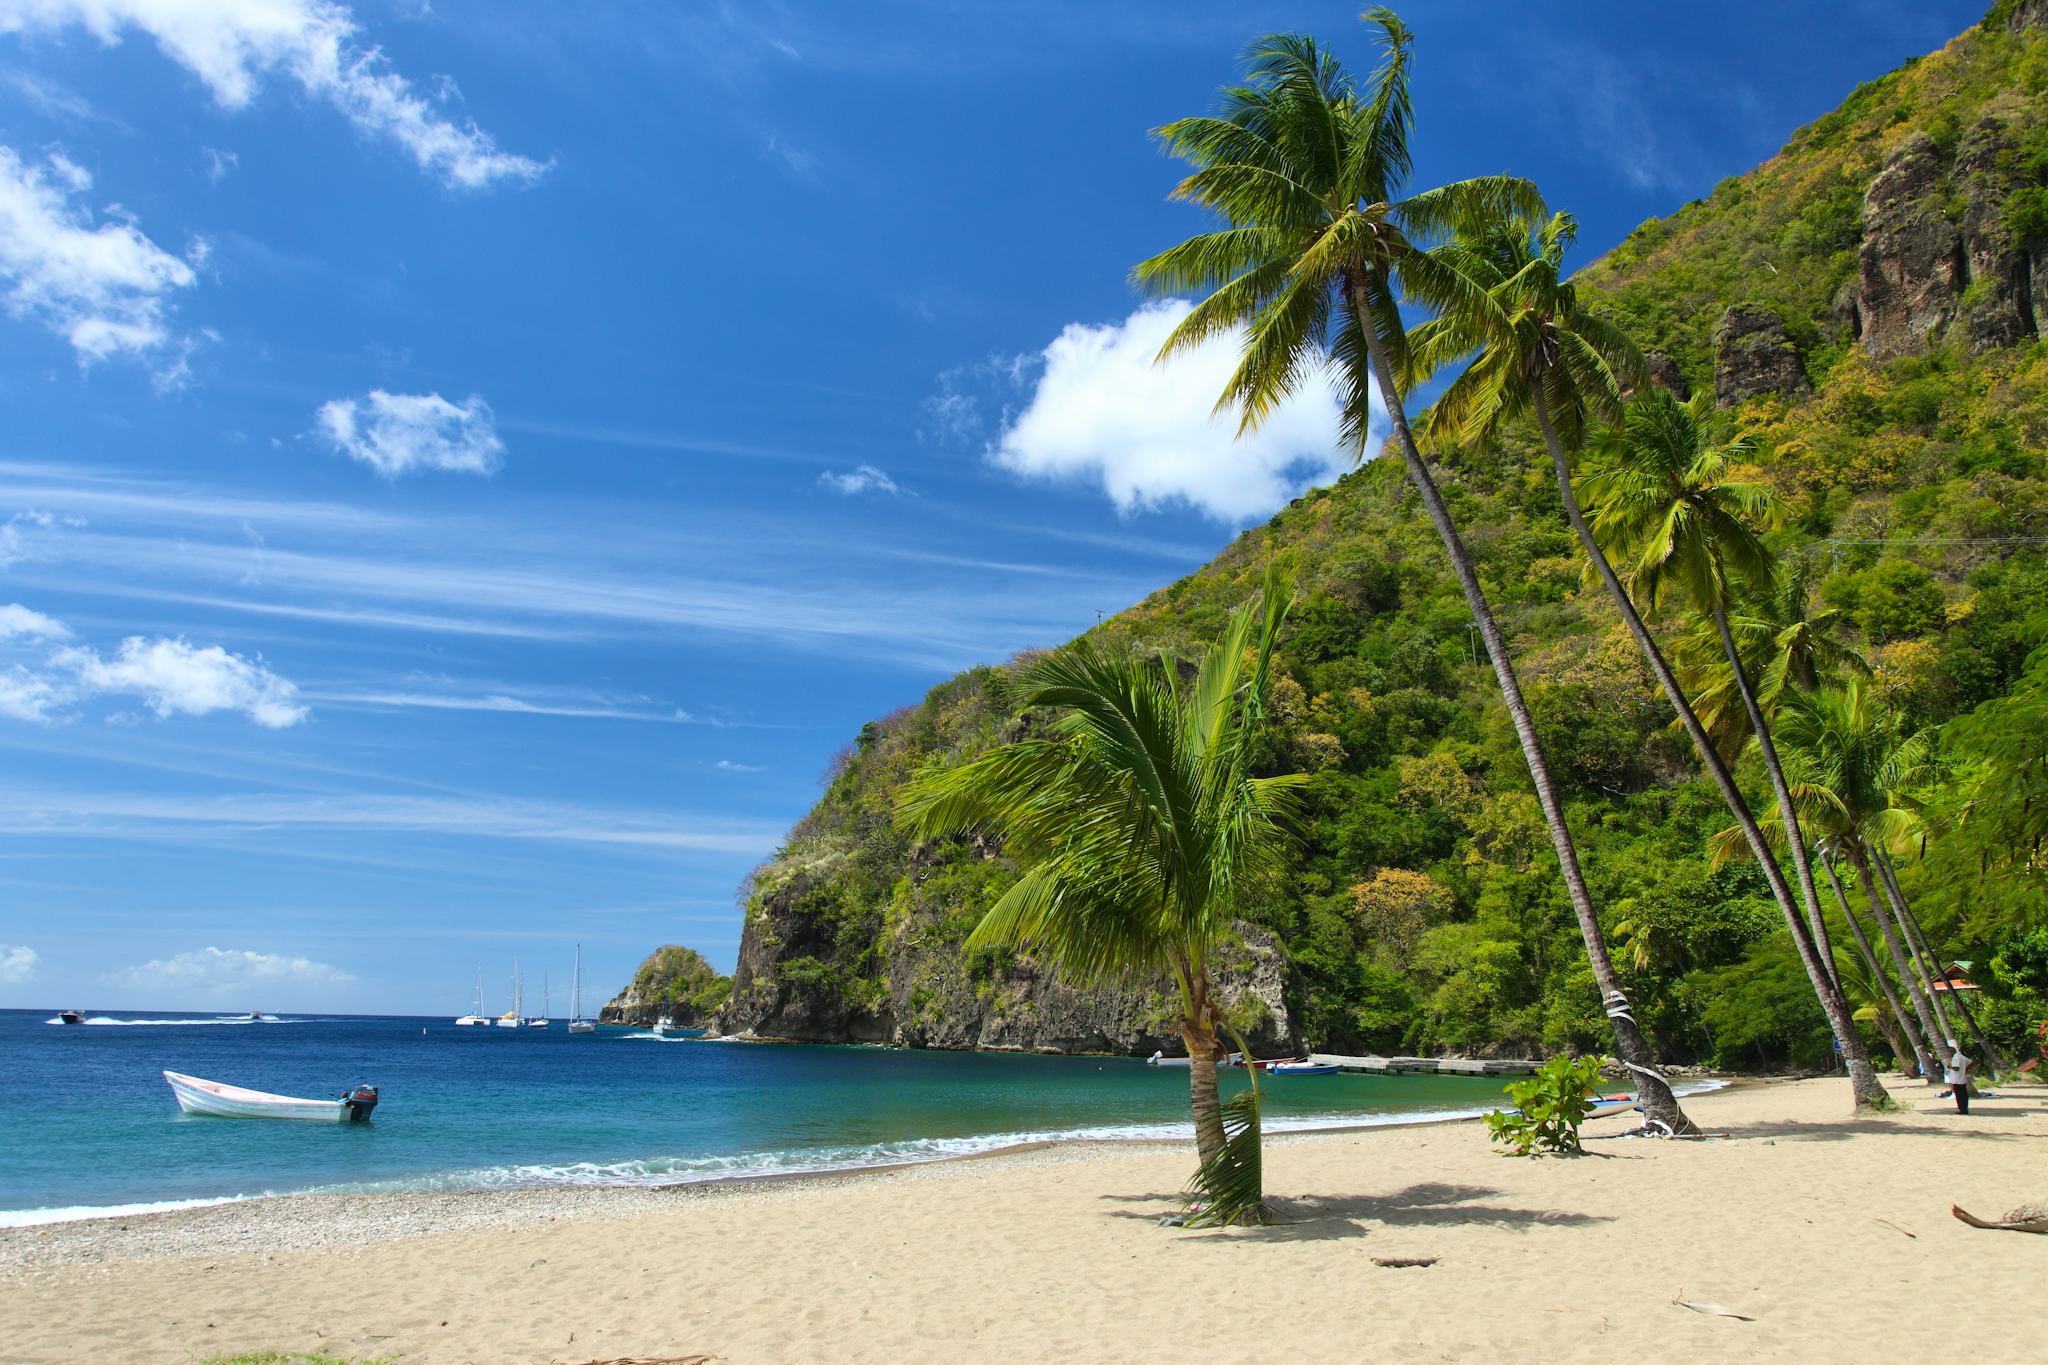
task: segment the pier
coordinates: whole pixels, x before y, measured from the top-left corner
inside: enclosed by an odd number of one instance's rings
[[[1404,1074],[1427,1074],[1489,1076],[1519,1076],[1534,1074],[1542,1065],[1538,1061],[1518,1059],[1490,1059],[1353,1056],[1330,1054],[1310,1054],[1309,1061],[1334,1066],[1345,1072],[1385,1075]]]

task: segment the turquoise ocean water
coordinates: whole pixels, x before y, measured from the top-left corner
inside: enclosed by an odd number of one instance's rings
[[[678,1182],[767,1173],[822,1170],[961,1155],[1048,1137],[1130,1138],[1187,1135],[1187,1072],[1125,1060],[667,1040],[625,1029],[571,1037],[559,1020],[548,1031],[455,1028],[446,1018],[323,1017],[250,1024],[197,1015],[89,1012],[86,1026],[58,1026],[47,1011],[0,1011],[0,1225],[37,1222],[97,1209],[315,1190],[454,1190],[578,1184]],[[1269,1128],[1386,1123],[1495,1108],[1502,1087],[1483,1078],[1343,1076],[1270,1080]],[[360,1081],[379,1086],[382,1101],[370,1125],[242,1121],[182,1116],[160,1073],[167,1069],[276,1093],[324,1098]]]

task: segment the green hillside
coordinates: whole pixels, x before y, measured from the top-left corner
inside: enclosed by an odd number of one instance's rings
[[[1790,508],[1775,548],[1812,559],[1815,608],[1843,611],[1888,703],[1918,728],[1948,727],[1952,802],[1962,802],[1970,754],[1995,750],[2032,693],[2008,702],[2048,621],[2048,378],[2048,148],[2048,6],[2005,3],[1945,48],[1860,88],[1763,166],[1636,232],[1580,274],[1581,289],[1643,345],[1669,356],[1668,382],[1721,393],[1719,424],[1758,438],[1761,472]],[[1329,1050],[1514,1052],[1603,1046],[1607,1032],[1525,768],[1445,557],[1396,461],[1376,460],[1242,536],[1213,562],[1097,628],[1106,646],[1192,651],[1256,588],[1269,555],[1293,572],[1300,600],[1284,640],[1264,769],[1312,772],[1310,824],[1300,860],[1241,908],[1284,957],[1286,1008],[1302,1042]],[[1539,445],[1513,436],[1496,448],[1438,450],[1446,497],[1480,564],[1569,806],[1593,894],[1657,1047],[1672,1060],[1761,1067],[1825,1062],[1829,1036],[1755,866],[1711,867],[1704,849],[1728,818],[1598,587],[1588,590]],[[749,887],[746,938],[723,1026],[786,1036],[931,1040],[945,1010],[1018,1014],[1036,1006],[1033,964],[957,953],[968,929],[1014,873],[998,850],[981,844],[915,849],[888,824],[900,784],[919,767],[976,753],[1036,723],[1011,706],[1007,669],[984,666],[865,728],[831,773],[827,792]],[[2048,946],[2031,911],[2031,858],[2014,864],[1987,847],[1970,854],[1980,875],[2007,867],[2015,883],[1904,868],[1939,948],[1974,961],[2009,1041],[2048,982]]]

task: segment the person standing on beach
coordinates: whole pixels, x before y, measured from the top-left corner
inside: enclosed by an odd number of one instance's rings
[[[1947,1060],[1944,1078],[1951,1087],[1958,1113],[1966,1115],[1969,1111],[1969,1074],[1971,1062],[1954,1039],[1948,1039],[1951,1052]]]

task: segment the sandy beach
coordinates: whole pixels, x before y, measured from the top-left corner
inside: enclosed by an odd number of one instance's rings
[[[1188,1149],[1165,1143],[1060,1147],[862,1175],[682,1189],[277,1199],[168,1214],[0,1231],[0,1337],[10,1362],[185,1362],[261,1348],[413,1362],[560,1362],[705,1353],[730,1362],[1225,1359],[1613,1360],[1866,1359],[1874,1333],[1946,1332],[1914,1304],[1991,1308],[2037,1290],[2048,1275],[2048,1237],[1970,1229],[1949,1215],[1951,1202],[1987,1218],[2048,1197],[2048,1089],[2011,1088],[1960,1118],[1926,1087],[1895,1082],[1901,1113],[1850,1121],[1839,1080],[1741,1085],[1688,1101],[1695,1118],[1725,1138],[1686,1144],[1621,1139],[1622,1119],[1591,1123],[1588,1159],[1524,1161],[1496,1156],[1476,1122],[1272,1138],[1267,1185],[1282,1222],[1270,1228],[1198,1233],[1160,1226],[1190,1165]],[[2035,1347],[1987,1337],[1970,1348],[1981,1359],[2039,1358]],[[1430,1257],[1429,1268],[1382,1269],[1373,1258]],[[1724,1305],[1749,1319],[1693,1311],[1676,1300]]]

